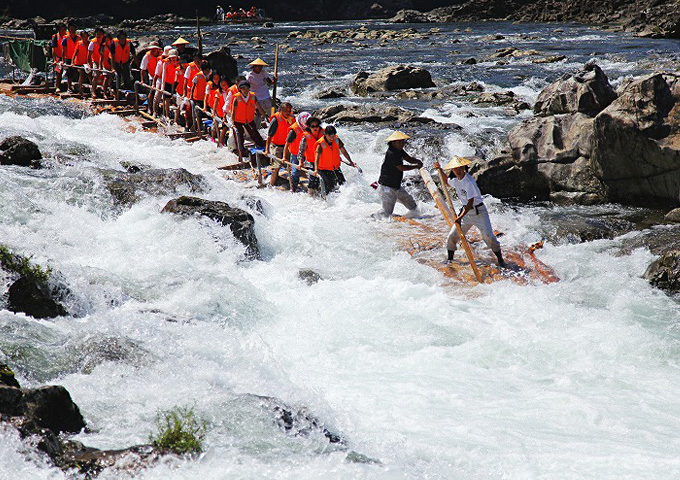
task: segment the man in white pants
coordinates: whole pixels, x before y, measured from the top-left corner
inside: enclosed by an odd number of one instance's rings
[[[404,151],[405,142],[411,137],[401,132],[395,131],[387,138],[388,148],[381,169],[380,176],[378,182],[378,191],[382,204],[382,215],[388,217],[392,215],[397,200],[409,210],[409,214],[416,212],[417,204],[410,194],[401,186],[404,171],[417,169],[422,167],[422,162],[412,157]],[[404,159],[411,164],[412,165],[404,165]]]
[[[444,167],[443,172],[450,171],[448,177],[452,179],[452,183],[459,199],[464,207],[455,218],[455,222],[459,223],[465,235],[472,226],[476,226],[480,232],[484,241],[496,256],[500,267],[506,266],[502,256],[500,244],[493,232],[487,209],[483,202],[480,190],[472,176],[464,168],[471,163],[469,160],[456,156]],[[453,225],[447,237],[448,260],[452,261],[459,239],[459,235],[455,224]],[[435,162],[434,167],[441,170],[440,164]]]

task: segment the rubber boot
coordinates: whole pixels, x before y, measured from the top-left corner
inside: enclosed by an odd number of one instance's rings
[[[447,250],[448,256],[448,260],[449,262],[453,261],[454,257],[455,250]]]
[[[506,267],[506,264],[503,258],[502,253],[500,250],[496,252],[493,253],[496,255],[498,261],[498,265],[503,268],[504,267]]]

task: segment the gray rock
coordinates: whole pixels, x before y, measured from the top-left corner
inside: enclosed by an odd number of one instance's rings
[[[4,139],[0,144],[0,165],[15,165],[33,168],[41,168],[41,164],[39,160],[43,158],[37,145],[31,141],[19,136],[13,136]]]
[[[361,72],[355,76],[353,84],[353,91],[360,95],[367,95],[374,92],[399,90],[415,88],[430,88],[436,86],[432,80],[430,73],[426,70],[418,67],[399,65],[386,68],[372,74],[365,72]]]
[[[461,60],[461,64],[466,65],[474,65],[478,63],[478,62],[473,56],[462,61]]]
[[[193,193],[203,191],[203,180],[201,176],[192,174],[184,169],[151,169],[132,173],[109,170],[102,171],[105,183],[116,204],[126,206],[133,204],[142,199],[145,195],[158,196],[180,193],[181,190],[187,190]]]
[[[323,108],[315,112],[315,116],[327,122],[338,123],[388,123],[392,124],[397,123],[401,124],[414,122],[419,123],[434,123],[432,119],[421,117],[414,113],[403,108],[392,106],[364,105],[343,105],[339,104]]]
[[[197,215],[204,216],[220,223],[225,226],[229,226],[235,237],[246,246],[246,256],[252,259],[260,259],[260,254],[257,240],[254,230],[254,220],[251,214],[241,209],[232,207],[224,202],[206,200],[194,197],[181,196],[177,199],[169,201],[162,210],[163,213],[172,213],[190,216]]]
[[[14,371],[6,364],[0,361],[0,386],[6,386],[11,387],[20,388],[20,383],[16,380]]]
[[[676,249],[672,249],[663,253],[660,258],[650,265],[643,276],[654,286],[672,293],[680,292],[680,250]]]
[[[68,391],[63,386],[45,386],[33,389],[23,389],[24,415],[32,419],[38,426],[49,429],[56,433],[67,432],[76,433],[85,428],[85,422],[77,406],[73,401]]]
[[[394,17],[388,20],[393,23],[427,23],[432,21],[428,15],[416,10],[404,9],[398,11]]]
[[[589,63],[580,71],[575,74],[565,74],[556,82],[545,88],[539,95],[534,106],[535,115],[544,116],[567,113],[582,113],[592,116],[596,115],[616,99],[617,95],[604,73],[597,65]]]
[[[676,223],[680,223],[680,208],[675,208],[667,213],[664,217],[664,220],[668,222]]]
[[[315,95],[316,98],[321,99],[329,99],[342,98],[346,96],[343,89],[337,88],[330,88],[323,90]]]
[[[238,74],[238,68],[236,59],[232,56],[230,48],[226,46],[222,46],[220,49],[210,52],[206,57],[212,68],[218,71],[221,75],[234,80]]]
[[[298,278],[303,281],[309,285],[319,282],[322,278],[318,273],[310,269],[301,269],[298,273]]]

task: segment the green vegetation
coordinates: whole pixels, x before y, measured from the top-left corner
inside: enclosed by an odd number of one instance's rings
[[[25,278],[33,280],[37,283],[44,284],[49,280],[50,273],[51,273],[49,268],[45,269],[38,265],[33,265],[29,258],[13,253],[5,246],[0,244],[0,267],[6,271],[16,273]]]
[[[205,421],[197,417],[193,408],[176,406],[170,410],[159,412],[156,418],[156,425],[157,429],[156,433],[150,436],[150,440],[153,445],[160,449],[174,452],[179,454],[190,453],[200,453],[203,449],[202,443],[206,434],[207,425]]]

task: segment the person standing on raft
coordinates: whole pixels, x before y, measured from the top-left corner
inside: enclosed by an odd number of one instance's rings
[[[380,172],[378,191],[382,204],[382,215],[388,217],[392,215],[397,200],[409,210],[409,214],[415,213],[417,208],[417,204],[411,195],[401,186],[404,172],[421,168],[423,165],[422,161],[415,159],[405,152],[404,147],[410,137],[402,132],[396,131],[386,139],[388,147]],[[412,165],[404,165],[404,159],[411,164]]]
[[[273,77],[263,68],[269,65],[261,59],[259,58],[249,63],[252,68],[252,70],[244,75],[247,81],[250,83],[252,91],[256,96],[263,114],[256,113],[255,124],[259,129],[264,118],[269,116],[272,108],[272,99],[269,90],[269,86],[273,84],[273,79],[279,78],[275,75]]]
[[[464,234],[468,232],[472,226],[476,226],[480,232],[485,243],[493,252],[497,258],[500,267],[506,267],[501,251],[501,247],[493,231],[489,216],[478,186],[472,176],[467,172],[465,167],[471,163],[469,160],[456,156],[442,169],[439,163],[435,162],[434,167],[444,173],[449,170],[448,178],[452,179],[453,186],[463,207],[453,221],[459,223]],[[448,261],[452,261],[458,243],[460,239],[456,225],[453,225],[448,235],[447,240]],[[443,184],[443,188],[448,187]]]
[[[328,193],[345,183],[345,178],[340,168],[341,164],[341,154],[347,159],[349,166],[358,167],[352,160],[342,141],[337,136],[337,132],[334,126],[330,125],[325,128],[324,133],[316,143],[316,149],[314,165],[314,173],[323,179],[326,191]],[[314,190],[320,187],[320,182],[315,176],[309,179],[308,189],[311,195]]]

